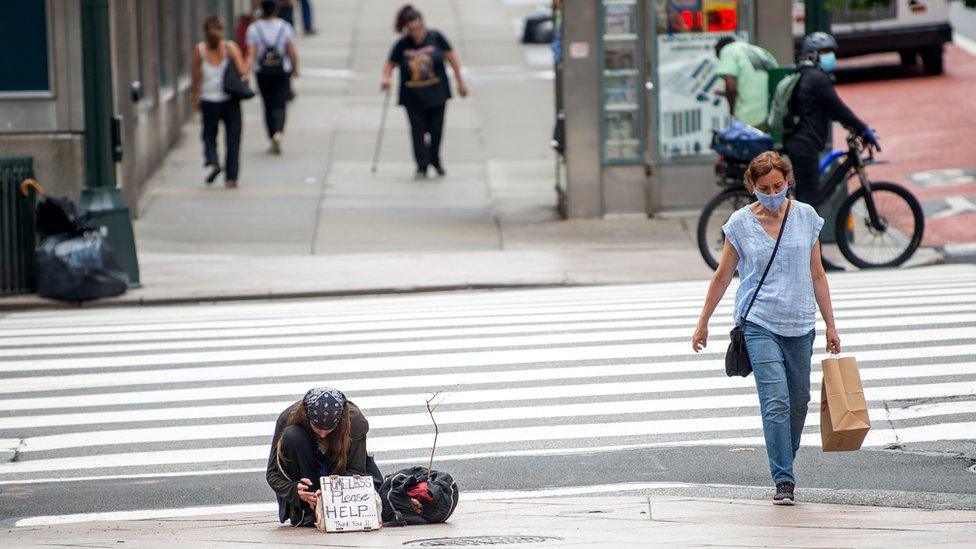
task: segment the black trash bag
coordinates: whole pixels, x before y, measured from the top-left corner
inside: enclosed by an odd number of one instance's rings
[[[382,518],[384,526],[402,526],[410,524],[444,523],[454,512],[459,500],[459,489],[450,474],[432,470],[429,475],[426,467],[410,467],[386,477],[379,491],[382,502]],[[426,495],[430,499],[414,497],[420,502],[420,513],[413,506],[409,492],[423,491],[422,483],[426,483]]]
[[[78,212],[74,203],[66,198],[45,197],[36,205],[35,225],[39,238],[43,239],[52,236],[65,234],[72,236],[78,236],[88,231],[93,231],[94,227],[90,224],[87,214]]]
[[[123,294],[128,287],[129,279],[104,237],[97,232],[89,231],[76,235],[65,233],[49,236],[42,241],[36,252],[36,264],[38,283],[38,294],[43,297],[75,302],[80,302]]]

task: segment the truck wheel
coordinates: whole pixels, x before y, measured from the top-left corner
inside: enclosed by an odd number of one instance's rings
[[[899,52],[902,67],[912,67],[916,65],[917,61],[917,52],[913,50],[903,50]]]
[[[921,53],[924,69],[924,73],[927,75],[939,75],[943,73],[943,50],[941,46],[924,48]]]

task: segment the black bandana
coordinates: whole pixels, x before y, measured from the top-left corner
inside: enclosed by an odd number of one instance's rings
[[[324,430],[332,430],[339,424],[346,399],[343,393],[335,389],[326,387],[313,388],[304,395],[303,401],[309,421],[316,428]]]

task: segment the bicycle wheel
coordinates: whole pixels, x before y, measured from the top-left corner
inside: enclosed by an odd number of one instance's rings
[[[712,270],[716,269],[725,243],[725,235],[721,228],[735,211],[755,200],[754,196],[749,194],[744,188],[735,188],[724,191],[715,197],[704,207],[698,223],[697,232],[697,241],[701,255]]]
[[[924,229],[924,220],[921,207],[917,199],[904,187],[890,182],[871,183],[871,199],[875,206],[881,226],[880,230],[872,226],[869,216],[864,188],[858,188],[842,204],[838,211],[835,229],[836,238],[840,251],[849,262],[861,269],[899,266],[908,260],[920,246]]]

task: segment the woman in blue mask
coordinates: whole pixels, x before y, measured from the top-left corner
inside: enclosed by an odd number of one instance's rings
[[[793,184],[792,168],[777,152],[763,152],[752,161],[746,173],[746,187],[758,200],[734,212],[723,228],[726,240],[720,263],[711,281],[692,343],[695,352],[701,351],[707,344],[709,320],[738,269],[740,284],[735,294],[734,321],[742,330],[755,377],[771,474],[776,488],[773,504],[792,505],[795,501],[793,463],[800,444],[810,398],[811,359],[818,305],[826,326],[826,352],[840,353],[840,340],[835,326],[829,290],[818,240],[824,221],[810,205],[786,198],[787,189]],[[768,273],[759,287],[768,263]]]

